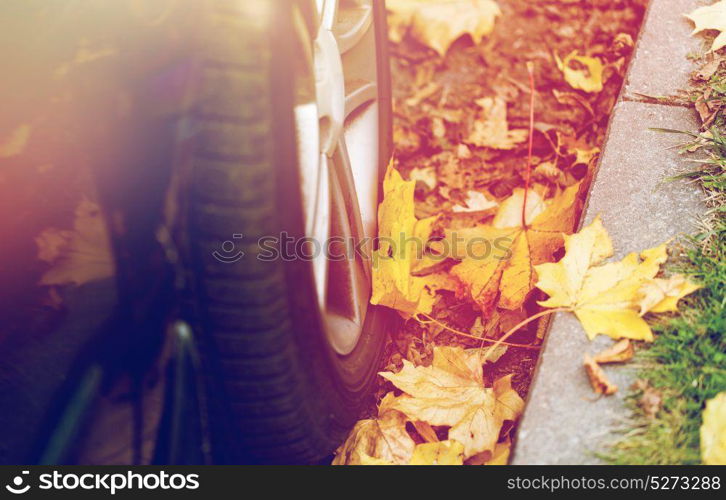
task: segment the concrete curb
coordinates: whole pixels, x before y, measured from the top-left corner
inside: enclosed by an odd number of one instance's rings
[[[686,107],[644,102],[643,94],[651,96],[672,96],[687,85],[692,63],[686,59],[687,54],[698,49],[703,42],[690,36],[691,27],[682,15],[705,3],[699,0],[653,0],[647,14],[623,90],[613,112],[605,144],[584,216],[583,225],[589,224],[599,213],[614,242],[617,260],[629,253],[655,246],[681,234],[694,232],[696,215],[705,211],[701,193],[696,186],[683,182],[666,183],[665,179],[686,169],[686,163],[673,147],[683,140],[676,136],[650,131],[652,127],[692,130],[699,128],[694,112]],[[609,441],[628,412],[624,405],[624,397],[634,378],[633,368],[627,365],[605,367],[606,374],[620,389],[614,396],[595,398],[582,365],[584,353],[596,353],[613,342],[602,335],[590,343],[578,321],[571,314],[556,314],[541,355],[515,445],[513,464],[601,464],[595,453]]]
[[[701,6],[714,3],[708,0],[651,0],[622,92],[621,99],[640,101],[650,98],[670,97],[675,96],[689,85],[689,76],[695,67],[689,55],[699,53],[704,43],[703,38],[691,36],[694,24],[683,16]]]

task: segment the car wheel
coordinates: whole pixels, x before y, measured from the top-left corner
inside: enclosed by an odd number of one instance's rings
[[[384,3],[378,0],[256,1],[208,1],[196,64],[201,69],[179,132],[185,138],[174,169],[182,181],[177,231],[188,298],[188,318],[199,338],[207,391],[207,423],[216,462],[315,463],[328,457],[372,401],[371,394],[391,317],[388,311],[370,305],[373,242],[381,182],[391,151],[391,104]]]

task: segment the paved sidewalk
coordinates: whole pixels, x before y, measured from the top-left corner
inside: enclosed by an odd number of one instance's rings
[[[601,160],[585,214],[584,225],[589,224],[599,213],[614,242],[616,258],[660,244],[680,234],[693,232],[697,215],[705,211],[700,191],[685,182],[664,183],[666,178],[684,170],[687,164],[673,147],[683,139],[676,136],[649,131],[650,127],[695,130],[699,127],[694,112],[687,107],[653,103],[652,97],[673,96],[686,87],[693,67],[687,56],[701,47],[702,39],[689,36],[693,25],[682,15],[708,2],[701,0],[652,0],[623,91],[613,113]],[[611,365],[604,367],[608,376],[620,389],[614,396],[597,398],[590,386],[582,364],[583,353],[596,353],[613,342],[602,335],[590,343],[578,321],[571,314],[557,314],[552,322],[518,434],[512,464],[600,464],[594,452],[614,436],[613,432],[628,414],[623,399],[633,381],[632,367]]]

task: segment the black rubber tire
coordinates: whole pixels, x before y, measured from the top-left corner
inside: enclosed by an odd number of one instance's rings
[[[263,261],[256,258],[259,238],[286,232],[293,237],[304,237],[293,122],[293,82],[290,74],[293,38],[293,6],[308,8],[294,0],[257,0],[250,2],[207,0],[196,63],[199,76],[192,91],[188,115],[183,120],[185,130],[194,132],[174,168],[187,182],[182,183],[179,239],[189,294],[189,318],[198,334],[208,393],[208,422],[215,461],[226,463],[315,463],[327,458],[370,403],[371,388],[379,367],[384,338],[391,319],[387,311],[370,307],[361,341],[350,355],[342,357],[334,353],[326,340],[316,302],[311,265],[305,261]],[[381,119],[381,170],[387,163],[391,148],[390,77],[388,67],[384,2],[376,0],[375,25],[379,42],[379,79]],[[245,235],[236,245],[246,255],[235,262],[222,263],[213,254],[236,234]]]

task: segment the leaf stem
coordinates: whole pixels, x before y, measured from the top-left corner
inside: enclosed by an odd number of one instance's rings
[[[571,311],[571,309],[562,307],[562,308],[547,309],[525,319],[513,327],[495,342],[487,351],[482,360],[482,364],[486,362],[497,347],[501,345],[507,345],[505,341],[508,338],[520,329],[531,322],[544,316],[559,312],[566,312]],[[483,349],[483,344],[479,347]]]
[[[533,151],[534,117],[535,96],[534,73],[534,64],[529,60],[526,65],[529,77],[530,93],[529,122],[529,129],[528,152],[526,173],[524,198],[522,212],[522,227],[526,228],[527,224],[526,217],[528,193],[530,188]]]
[[[446,330],[454,334],[470,339],[482,342],[492,342],[490,343],[498,342],[498,340],[479,337],[457,330],[437,320],[426,313],[418,312],[414,317],[420,324],[426,324],[416,316],[423,316],[432,322],[440,326]],[[535,349],[540,349],[542,346],[537,345],[509,343],[507,342],[502,342],[498,345],[504,345],[512,347]]]

